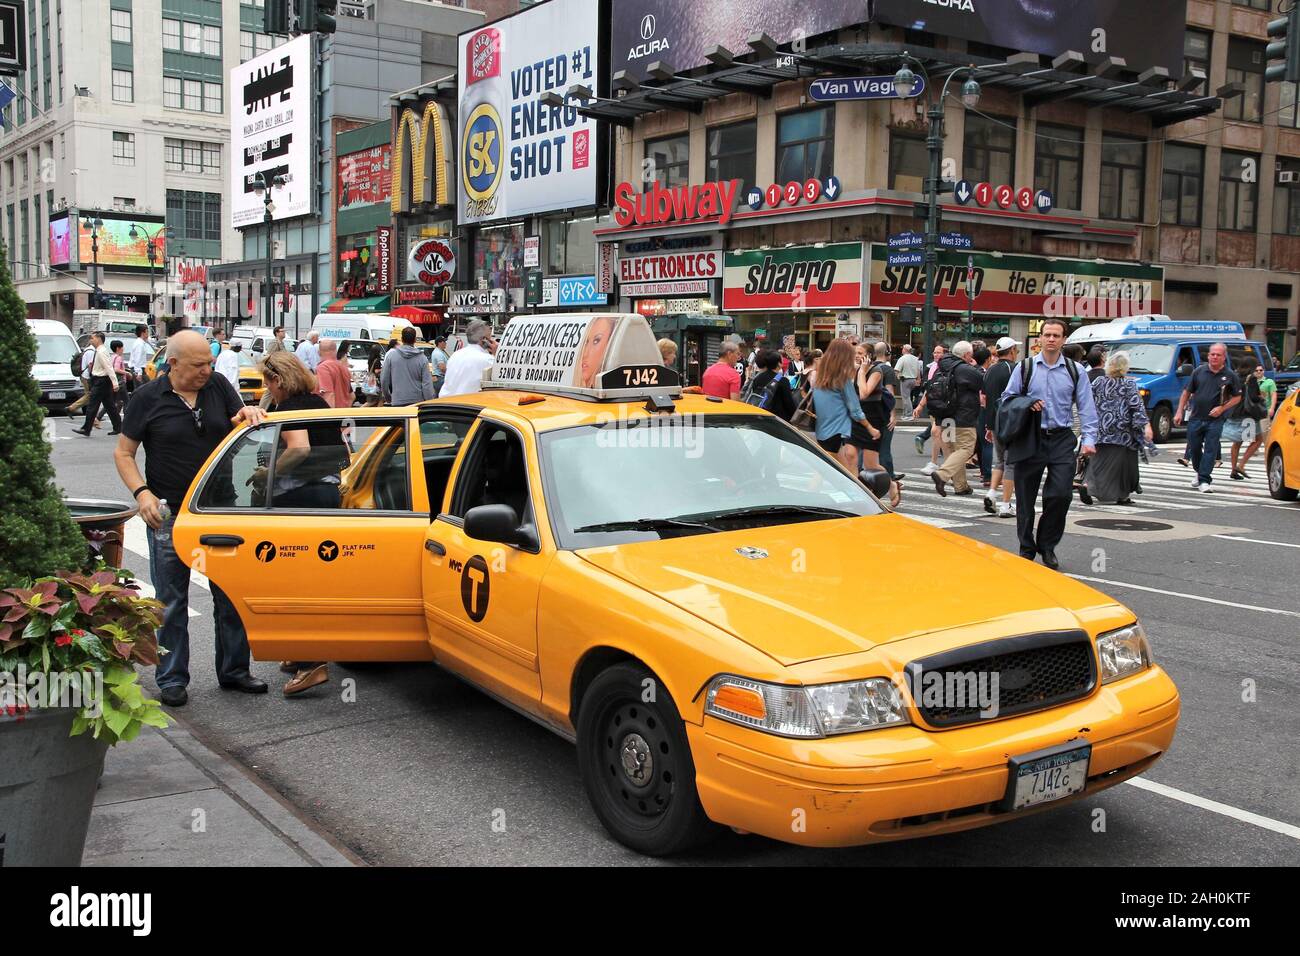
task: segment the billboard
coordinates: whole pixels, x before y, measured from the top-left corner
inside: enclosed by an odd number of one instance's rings
[[[70,235],[70,220],[67,215],[62,218],[53,220],[49,224],[48,230],[49,234],[49,262],[51,266],[67,265],[71,262],[70,254],[71,250]]]
[[[150,265],[147,252],[149,237],[154,237],[155,251],[155,267],[165,267],[166,259],[164,224],[161,217],[112,218],[106,213],[85,212],[78,222],[78,260],[83,267],[94,263],[96,255],[93,245],[98,245],[97,258],[100,266],[149,269]],[[101,219],[103,226],[95,231],[96,237],[92,240],[92,230],[87,220],[97,217]],[[137,236],[133,239],[130,234],[133,225]],[[63,220],[66,225],[71,218]]]
[[[590,0],[552,0],[458,37],[458,87],[460,99],[457,121],[458,210],[460,223],[482,223],[554,210],[595,205],[597,186],[597,121],[579,115],[574,106],[552,107],[542,104],[542,96],[553,91],[562,96],[575,84],[597,89],[602,69],[598,31],[598,5]]]
[[[797,4],[772,0],[729,0],[725,2],[702,2],[698,0],[613,0],[611,19],[611,74],[624,70],[638,80],[646,79],[645,67],[656,61],[668,62],[678,74],[707,64],[706,54],[720,44],[737,56],[751,52],[746,41],[751,34],[762,31],[782,45],[868,20],[866,4],[831,0],[806,0]]]
[[[340,156],[337,163],[336,206],[340,212],[375,204],[389,202],[391,181],[391,145],[384,144]]]
[[[454,201],[451,189],[454,167],[450,153],[452,148],[446,110],[433,99],[425,102],[421,112],[407,106],[394,113],[390,183],[391,208],[394,213],[410,212],[413,206],[428,203],[439,206],[449,205]]]
[[[957,0],[937,4],[934,0],[875,0],[875,21],[1053,57],[1070,49],[1081,54],[1091,63],[1112,55],[1124,58],[1129,68],[1140,72],[1152,66],[1164,66],[1174,78],[1182,75],[1187,0],[1075,0]]]
[[[255,190],[257,173],[263,173],[268,181],[277,175],[284,177],[285,186],[272,192],[275,221],[312,214],[312,138],[313,76],[312,35],[303,35],[231,69],[231,217],[235,228],[263,222],[265,205]]]
[[[863,264],[863,243],[850,242],[811,246],[801,246],[726,253],[724,266],[723,311],[801,311],[835,309],[856,309],[862,307]]]

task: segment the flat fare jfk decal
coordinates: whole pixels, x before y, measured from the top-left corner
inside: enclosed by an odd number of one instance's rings
[[[243,87],[243,103],[245,115],[250,117],[259,112],[272,109],[276,104],[289,101],[292,96],[294,73],[290,58],[286,55],[280,59],[279,67],[272,64],[258,69],[257,74]],[[245,169],[264,162],[288,155],[293,138],[292,132],[280,136],[270,137],[260,143],[245,148],[243,152],[243,165]],[[292,106],[244,125],[244,134],[246,138],[291,124],[294,114]],[[261,170],[268,180],[279,175],[289,180],[289,166],[285,164]],[[244,175],[244,193],[255,191],[256,181],[253,172]]]

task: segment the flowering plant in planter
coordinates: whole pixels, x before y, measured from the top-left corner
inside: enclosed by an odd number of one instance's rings
[[[36,707],[73,706],[79,709],[71,727],[73,736],[87,731],[111,744],[134,738],[145,724],[165,728],[170,720],[157,701],[143,695],[134,664],[157,665],[159,652],[154,630],[161,624],[162,603],[142,596],[126,570],[103,569],[92,573],[64,572],[0,590],[0,714],[17,715]]]

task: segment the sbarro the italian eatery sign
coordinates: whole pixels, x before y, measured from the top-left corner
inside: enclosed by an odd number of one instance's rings
[[[863,243],[853,242],[763,250],[727,252],[725,258],[723,300],[723,311],[797,311],[831,309],[856,309],[862,306],[863,284]]]

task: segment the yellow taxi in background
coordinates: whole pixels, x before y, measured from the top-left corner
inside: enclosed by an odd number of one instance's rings
[[[244,351],[238,353],[239,366],[238,375],[239,391],[241,399],[246,405],[258,404],[261,400],[265,391],[264,375],[260,363],[256,357]]]
[[[207,462],[179,510],[174,532],[177,554],[192,556],[235,602],[258,660],[434,661],[573,742],[593,811],[616,840],[648,855],[681,852],[724,825],[800,845],[843,846],[944,833],[1008,821],[1093,794],[1148,769],[1171,746],[1180,712],[1179,691],[1158,664],[1134,612],[1100,592],[1018,556],[892,513],[868,487],[888,486],[884,472],[850,475],[799,431],[752,405],[683,393],[676,372],[662,366],[651,329],[639,315],[516,316],[506,327],[484,391],[403,407],[284,413],[232,434]],[[312,425],[311,454],[283,455],[282,432]],[[933,568],[864,588],[864,567]],[[999,614],[987,613],[989,593],[999,594]]]
[[[1284,398],[1279,404],[1264,444],[1266,457],[1268,483],[1271,496],[1278,500],[1295,501],[1300,494],[1300,389]]]

